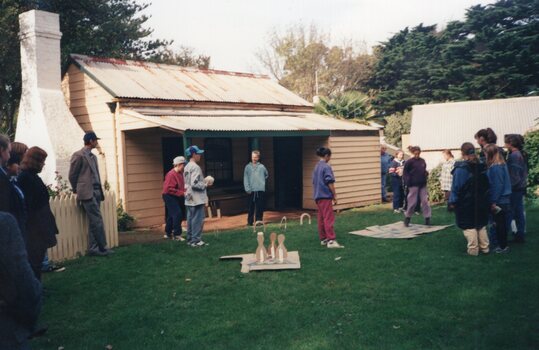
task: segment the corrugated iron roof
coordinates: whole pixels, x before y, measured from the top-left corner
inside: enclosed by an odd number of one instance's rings
[[[294,113],[263,111],[221,110],[202,110],[166,111],[165,115],[159,113],[159,110],[143,109],[123,109],[122,113],[168,128],[180,131],[210,131],[214,132],[235,131],[242,131],[246,132],[253,131],[361,131],[368,130],[377,131],[377,128],[357,123],[333,118],[312,113]]]
[[[277,83],[266,76],[260,75],[212,70],[203,70],[170,65],[138,61],[98,58],[74,54],[70,56],[77,65],[112,95],[119,98],[149,99],[183,101],[234,103],[245,103],[309,107],[313,105]]]
[[[493,129],[498,137],[498,145],[503,146],[503,135],[514,133],[523,134],[537,126],[539,115],[539,97],[521,97],[514,98],[434,104],[416,105],[412,107],[412,121],[410,141],[412,145],[418,145],[424,150],[459,149],[463,142],[471,142],[475,143],[474,136],[478,130],[489,127]]]

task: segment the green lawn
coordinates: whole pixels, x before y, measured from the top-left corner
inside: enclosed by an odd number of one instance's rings
[[[257,245],[255,235],[248,229],[205,235],[210,247],[191,249],[181,243],[165,241],[158,244],[135,245],[118,249],[114,256],[106,258],[82,258],[67,264],[67,272],[47,275],[45,279],[47,294],[42,321],[50,326],[47,336],[34,342],[34,349],[102,349],[109,343],[116,349],[461,349],[539,349],[539,207],[529,209],[528,242],[524,245],[512,246],[510,254],[470,257],[465,254],[465,240],[459,229],[453,228],[411,240],[380,240],[349,235],[345,232],[376,224],[392,223],[399,218],[386,207],[371,207],[342,213],[337,218],[338,240],[346,249],[328,250],[318,244],[315,222],[312,226],[289,223],[286,243],[289,250],[300,250],[302,270],[240,274],[239,261],[218,261],[219,256],[254,251]],[[434,223],[452,223],[453,218],[440,207],[433,214]]]

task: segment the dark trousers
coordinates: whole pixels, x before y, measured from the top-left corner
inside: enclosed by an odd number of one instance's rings
[[[499,213],[493,215],[493,217],[495,228],[496,238],[498,246],[503,249],[507,246],[507,235],[509,227],[508,226],[508,222],[507,218],[511,216],[510,205],[508,204],[501,204],[497,205],[502,209]]]
[[[100,209],[100,204],[102,195],[95,191],[94,192],[94,196],[92,199],[80,201],[85,211],[88,218],[89,226],[89,240],[88,242],[90,251],[105,251],[107,246],[106,235],[103,220]]]
[[[171,237],[172,235],[176,236],[180,236],[182,232],[181,223],[183,221],[185,214],[185,206],[184,197],[179,197],[168,194],[163,194],[162,197],[165,204],[165,212],[166,220],[165,231],[167,236]]]
[[[42,268],[42,264],[47,251],[47,248],[42,245],[41,242],[29,242],[27,245],[28,260],[36,278],[41,281]]]
[[[254,191],[249,194],[248,200],[248,225],[253,225],[255,221],[262,221],[263,217],[265,198],[265,192],[261,191]]]
[[[401,178],[396,176],[392,176],[391,179],[392,188],[393,194],[393,209],[396,210],[402,208],[404,204],[404,190],[402,180]]]

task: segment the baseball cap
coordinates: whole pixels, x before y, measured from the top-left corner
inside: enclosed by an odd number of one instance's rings
[[[200,149],[198,146],[194,145],[193,145],[189,147],[185,150],[186,155],[191,156],[189,155],[198,154],[203,154],[204,152],[204,150]]]
[[[186,162],[185,158],[182,156],[177,156],[179,157],[175,157],[173,161],[173,166],[175,166]]]
[[[92,140],[100,140],[95,133],[96,132],[90,131],[88,132],[86,132],[83,138],[84,142],[86,143]]]

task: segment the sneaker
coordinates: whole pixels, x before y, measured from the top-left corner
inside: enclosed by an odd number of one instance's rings
[[[323,239],[325,240],[320,241],[321,246],[326,246],[328,244],[328,240],[327,239]]]
[[[398,209],[394,209],[393,211],[395,214],[399,214],[402,212]]]
[[[191,244],[192,247],[198,247],[207,246],[208,244],[201,240],[201,241],[194,243]]]
[[[66,270],[66,268],[62,266],[54,265],[50,264],[47,268],[43,269],[42,270],[43,273],[58,272],[62,272]]]
[[[327,248],[344,248],[344,246],[340,245],[337,241],[333,240],[329,240],[327,243]]]
[[[504,253],[508,253],[509,252],[509,248],[507,245],[506,247],[502,249],[502,248],[498,247],[493,251],[498,254]]]
[[[181,236],[175,236],[173,239],[173,240],[178,241],[186,241],[184,240],[186,239]]]
[[[431,224],[431,218],[429,217],[430,218],[425,218],[425,225],[430,226]]]
[[[170,239],[171,237],[165,234],[163,237],[163,239]]]

